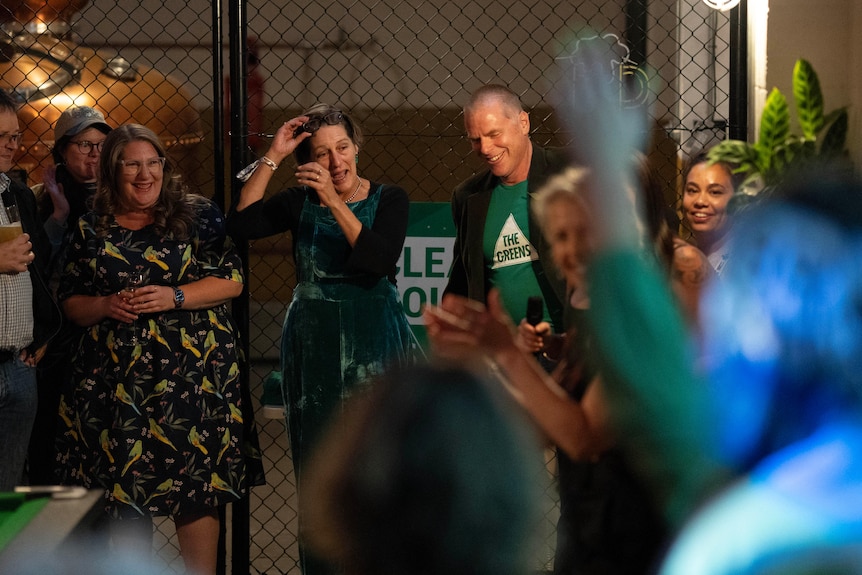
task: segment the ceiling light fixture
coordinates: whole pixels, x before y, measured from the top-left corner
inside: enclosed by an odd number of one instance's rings
[[[739,4],[740,0],[702,0],[709,7],[723,11],[727,11],[735,7]]]

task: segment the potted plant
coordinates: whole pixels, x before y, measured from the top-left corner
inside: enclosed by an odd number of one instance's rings
[[[812,162],[828,162],[847,157],[845,146],[848,127],[848,114],[846,108],[840,108],[826,114],[819,79],[811,64],[803,59],[798,59],[794,66],[792,82],[798,124],[801,134],[791,133],[791,119],[787,99],[777,88],[773,88],[766,100],[761,119],[759,138],[754,144],[740,140],[724,140],[708,151],[708,158],[712,161],[722,161],[735,166],[734,172],[745,174],[739,189],[745,194],[738,194],[749,201],[759,194],[767,193],[780,183],[789,170],[802,169]]]

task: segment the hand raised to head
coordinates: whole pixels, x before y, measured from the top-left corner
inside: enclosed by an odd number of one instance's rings
[[[306,116],[299,116],[285,122],[276,132],[269,150],[264,155],[268,158],[279,163],[293,152],[301,141],[311,136],[309,132],[302,132],[296,133],[303,123],[310,119]]]

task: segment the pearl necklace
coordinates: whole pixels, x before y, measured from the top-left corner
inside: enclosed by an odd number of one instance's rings
[[[345,203],[350,203],[355,197],[359,191],[361,187],[362,181],[361,183],[361,178],[358,178],[358,184],[356,189],[347,200],[344,200]]]

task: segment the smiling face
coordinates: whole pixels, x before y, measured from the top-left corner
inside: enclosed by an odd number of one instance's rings
[[[145,211],[151,208],[158,202],[161,192],[164,174],[163,165],[157,161],[152,160],[159,158],[159,152],[147,141],[135,140],[128,143],[124,148],[120,159],[126,162],[137,162],[140,168],[136,170],[126,170],[123,165],[117,166],[117,186],[119,198],[124,209],[130,211]]]
[[[683,210],[685,221],[699,242],[703,241],[709,243],[721,237],[726,230],[728,219],[727,207],[730,199],[734,193],[734,189],[731,175],[726,167],[720,164],[710,164],[706,162],[702,162],[692,167],[687,176],[683,196]]]
[[[13,142],[9,137],[0,138],[0,172],[6,172],[10,170],[14,163],[14,157],[18,148],[18,144],[17,140]],[[10,110],[0,109],[0,134],[6,135],[17,134],[19,131],[19,123],[17,114]]]
[[[356,157],[359,151],[358,147],[350,138],[344,126],[340,124],[331,126],[327,125],[322,126],[309,138],[310,142],[311,161],[317,162],[329,171],[331,179],[337,192],[341,195],[353,193],[356,188],[358,179]]]
[[[100,152],[96,147],[91,147],[89,152],[81,152],[77,142],[89,142],[93,144],[100,144],[105,141],[106,135],[96,128],[88,128],[73,136],[66,145],[62,154],[66,168],[73,178],[80,183],[91,183],[96,181],[98,175]]]
[[[588,260],[592,250],[589,225],[585,205],[574,196],[567,193],[560,193],[554,199],[549,199],[546,205],[543,226],[544,233],[551,246],[551,255],[554,263],[563,275],[569,288],[574,290],[574,299],[572,303],[576,307],[584,307],[588,305],[586,281],[586,272]]]
[[[532,150],[529,135],[530,124],[528,114],[521,110],[515,110],[496,97],[478,102],[465,111],[465,130],[473,151],[489,167],[490,171],[507,185],[513,185],[526,180],[529,172]]]

